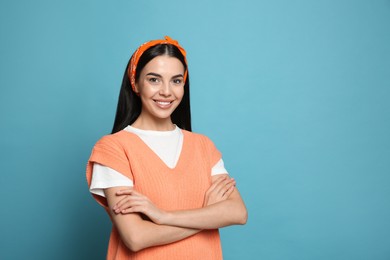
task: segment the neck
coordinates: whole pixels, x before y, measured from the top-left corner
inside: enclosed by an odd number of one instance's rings
[[[144,130],[163,131],[170,131],[175,129],[175,125],[172,123],[171,118],[155,120],[148,120],[147,118],[143,117],[140,115],[136,120],[131,126],[140,129]]]

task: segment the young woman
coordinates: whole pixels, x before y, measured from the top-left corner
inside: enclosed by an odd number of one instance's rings
[[[235,185],[235,180],[229,177],[222,161],[221,154],[207,137],[191,132],[189,88],[189,76],[185,50],[175,41],[168,37],[162,40],[153,40],[142,45],[136,50],[128,64],[123,80],[112,134],[103,137],[95,144],[87,166],[87,181],[94,198],[107,210],[114,225],[110,236],[107,259],[198,259],[207,260],[223,259],[218,228],[238,224],[245,224],[247,220],[247,210]]]

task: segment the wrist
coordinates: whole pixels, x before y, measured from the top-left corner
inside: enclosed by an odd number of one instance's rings
[[[171,225],[172,221],[174,217],[174,214],[171,212],[164,212],[162,215],[161,220],[160,218],[160,223],[158,224],[165,225]]]

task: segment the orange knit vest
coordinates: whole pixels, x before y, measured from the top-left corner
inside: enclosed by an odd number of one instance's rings
[[[88,162],[86,175],[88,184],[90,186],[92,175],[92,167],[95,162],[109,167],[125,175],[133,181],[135,189],[147,196],[156,206],[167,211],[200,208],[202,207],[205,193],[211,184],[211,169],[222,156],[209,139],[202,135],[182,130],[183,134],[183,145],[180,157],[175,168],[171,169],[136,135],[123,130],[117,133],[105,136],[96,143]],[[107,259],[157,260],[191,259],[214,260],[222,259],[222,253],[219,234],[218,230],[205,230],[192,236],[177,242],[165,245],[148,248],[135,253],[126,248],[122,241],[116,228],[113,225],[108,248]],[[92,196],[108,211],[106,198],[96,195]]]

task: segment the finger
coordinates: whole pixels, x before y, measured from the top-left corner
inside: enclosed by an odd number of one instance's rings
[[[117,207],[118,207],[122,205],[128,201],[132,199],[132,197],[135,197],[131,195],[127,195],[125,196],[114,205]]]
[[[128,210],[136,206],[138,206],[143,205],[143,204],[142,200],[134,199],[129,199],[119,206],[117,206],[114,210],[114,212],[118,214],[119,213],[123,213],[123,212]]]
[[[229,179],[231,180],[225,182],[225,188],[229,187],[237,185],[236,184],[236,182],[234,178]]]
[[[121,200],[116,203],[116,206],[120,206],[127,202],[128,201],[139,201],[148,199],[143,196],[140,196],[134,193],[130,194],[132,195],[126,195],[126,197],[125,197]]]
[[[123,204],[128,198],[128,196],[126,196],[122,197],[119,201],[118,200],[114,206],[114,208],[115,208],[119,205]]]
[[[221,185],[222,189],[223,190],[225,191],[231,187],[236,185],[236,183],[234,179],[232,177],[230,180],[225,182]]]
[[[126,205],[131,201],[131,197],[127,195],[127,196],[122,199],[115,204],[113,208],[114,211],[117,212],[121,210],[119,209],[124,209],[122,208]]]
[[[145,197],[143,197],[135,195],[129,195],[119,203],[116,204],[115,210],[117,209],[122,210],[128,207],[135,205],[136,202],[138,205],[145,204],[149,203],[149,200]]]
[[[133,188],[129,188],[129,189],[120,190],[116,192],[116,195],[131,195],[132,191],[133,193]]]
[[[226,184],[223,190],[224,190],[223,196],[228,190],[229,190],[233,191],[236,185],[236,182],[232,177],[231,180],[228,182]]]
[[[218,185],[215,189],[216,192],[220,194],[221,192],[222,194],[226,192],[226,191],[230,185],[235,184],[235,180],[232,178],[228,178],[230,179],[226,179],[220,183]]]
[[[127,206],[125,205],[132,201],[136,201],[140,199],[139,198],[137,195],[126,195],[124,198],[119,201],[114,205],[113,210],[116,211],[119,209],[123,209],[123,208]]]
[[[116,210],[115,213],[118,214],[125,214],[137,212],[135,209],[140,206],[138,205],[133,203],[132,205],[131,203],[131,206],[121,209]]]
[[[212,184],[220,182],[226,179],[227,177],[228,179],[228,175],[224,175],[226,174],[219,176],[211,182],[214,183]]]
[[[225,199],[229,198],[233,191],[234,191],[235,187],[236,186],[233,186],[229,187],[223,195],[222,198]]]
[[[210,191],[210,192],[214,190],[225,180],[226,180],[227,176],[226,175],[224,176],[219,177],[213,181],[211,186],[209,187],[208,191]]]
[[[125,209],[120,212],[122,214],[137,213],[144,213],[144,209],[143,206],[139,205],[135,205],[131,207]]]
[[[131,199],[130,196],[132,195],[127,195],[123,197],[118,201],[117,201],[113,208],[113,210],[115,210],[119,207],[120,207],[124,204],[130,199]]]
[[[138,199],[130,201],[126,204],[120,209],[120,213],[124,213],[141,212],[145,214],[146,214],[147,208],[148,208],[148,204],[149,202],[144,199],[139,199],[138,197]]]

